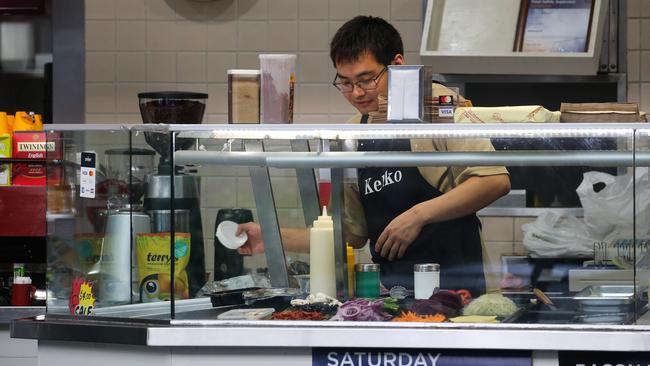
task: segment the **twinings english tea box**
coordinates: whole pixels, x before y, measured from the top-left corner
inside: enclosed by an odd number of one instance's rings
[[[0,158],[9,158],[12,156],[11,151],[12,150],[11,135],[9,134],[0,134]],[[0,164],[0,186],[6,186],[10,185],[11,181],[11,164]]]
[[[60,146],[57,146],[56,139],[46,139],[46,132],[36,132],[14,132],[13,139],[13,157],[18,159],[39,160],[39,162],[30,163],[26,162],[14,163],[12,171],[12,181],[13,185],[25,186],[37,186],[49,184],[54,185],[59,183],[61,178],[61,169],[57,166],[47,166],[45,163],[46,159],[56,159],[58,154],[60,159]]]

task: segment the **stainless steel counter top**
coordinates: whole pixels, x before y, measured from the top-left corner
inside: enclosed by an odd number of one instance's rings
[[[361,347],[479,349],[544,350],[623,351],[650,351],[650,325],[624,325],[616,326],[594,325],[484,324],[357,322],[260,321],[180,320],[167,321],[159,320],[102,318],[98,317],[78,318],[67,316],[41,316],[36,318],[15,320],[11,323],[11,335],[15,338],[142,345],[158,347]]]
[[[15,319],[31,317],[38,315],[45,314],[46,310],[46,306],[0,306],[0,324],[8,324],[11,320]]]

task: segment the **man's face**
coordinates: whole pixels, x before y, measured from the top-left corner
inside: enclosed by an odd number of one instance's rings
[[[347,100],[362,114],[367,114],[378,110],[378,95],[386,95],[387,91],[387,72],[383,70],[385,66],[379,63],[372,55],[365,53],[359,57],[357,61],[349,63],[340,63],[336,65],[336,69],[338,77],[337,82],[344,83],[355,83],[362,80],[367,80],[375,78],[384,71],[376,81],[376,88],[372,89],[364,89],[357,85],[353,87],[352,91],[342,93]]]

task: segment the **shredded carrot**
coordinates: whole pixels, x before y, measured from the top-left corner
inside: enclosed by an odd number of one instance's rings
[[[404,322],[437,322],[435,323],[443,322],[447,319],[443,314],[439,313],[432,315],[422,315],[422,316],[410,311],[407,311],[392,319],[393,321]]]

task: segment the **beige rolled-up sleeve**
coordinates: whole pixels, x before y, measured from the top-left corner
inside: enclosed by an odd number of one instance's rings
[[[422,167],[418,168],[422,176],[434,187],[438,189],[442,192],[447,192],[468,179],[473,176],[487,176],[504,174],[508,174],[507,168],[500,166],[455,166],[449,167],[439,166],[437,167]],[[484,151],[495,151],[489,139],[416,139],[411,141],[412,150],[416,152],[461,152]]]
[[[456,186],[473,176],[487,176],[505,174],[509,174],[506,168],[502,166],[469,166],[465,167],[458,166],[452,167],[452,171]],[[446,139],[447,151],[466,152],[478,151],[483,152],[487,152],[494,151],[494,148],[489,139]]]
[[[358,185],[357,183],[345,183],[343,188],[344,190],[344,202],[343,223],[347,231],[355,236],[362,238],[366,238],[368,237],[364,211],[361,201]]]

